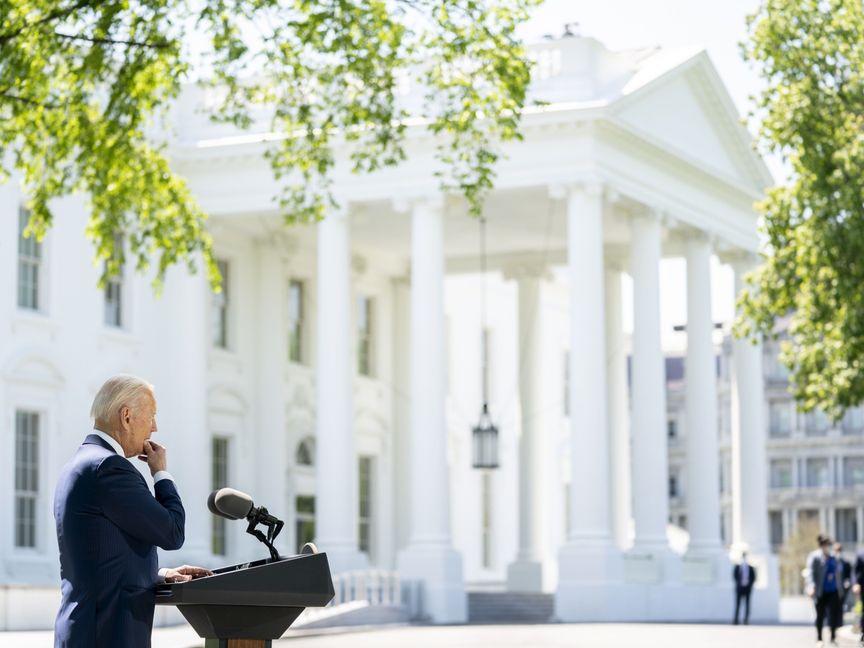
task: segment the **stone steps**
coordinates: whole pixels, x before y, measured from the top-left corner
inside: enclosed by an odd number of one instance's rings
[[[554,595],[542,593],[496,592],[468,592],[468,617],[469,623],[485,624],[504,624],[508,623],[537,624],[550,622],[554,612]]]

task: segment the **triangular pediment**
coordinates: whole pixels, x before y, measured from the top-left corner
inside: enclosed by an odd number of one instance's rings
[[[703,54],[626,95],[612,105],[612,113],[617,121],[674,153],[692,160],[712,171],[754,189],[761,190],[772,181],[765,165],[752,149],[749,134],[741,123],[733,103],[707,57]]]

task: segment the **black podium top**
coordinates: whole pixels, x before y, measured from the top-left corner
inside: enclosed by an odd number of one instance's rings
[[[269,558],[225,567],[215,570],[213,575],[184,582],[158,585],[156,591],[156,604],[181,606],[194,605],[262,606],[267,607],[321,607],[326,605],[335,595],[326,553],[281,556],[275,560]]]

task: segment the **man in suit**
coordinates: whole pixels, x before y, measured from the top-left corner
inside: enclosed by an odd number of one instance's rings
[[[852,564],[843,557],[843,548],[841,543],[835,542],[833,546],[833,554],[838,563],[839,568],[838,589],[838,594],[840,602],[840,611],[841,617],[839,625],[842,625],[842,614],[847,610],[847,599],[852,587]]]
[[[208,570],[191,566],[158,570],[156,547],[171,551],[180,548],[184,541],[185,512],[171,475],[167,471],[166,449],[149,438],[156,430],[156,401],[152,386],[136,376],[121,375],[110,378],[97,393],[91,411],[95,426],[61,474],[55,492],[54,510],[61,566],[61,605],[55,621],[55,648],[149,648],[155,601],[155,586],[159,581],[178,582],[210,574]],[[154,480],[155,499],[142,476],[126,458],[136,456],[147,463]]]
[[[807,580],[807,593],[815,601],[816,614],[817,646],[822,644],[823,625],[827,619],[829,625],[832,645],[836,645],[836,633],[842,613],[840,609],[840,599],[842,568],[838,561],[831,553],[831,538],[820,536],[820,552],[812,557],[805,572]]]
[[[756,569],[747,562],[747,553],[742,551],[742,559],[740,564],[735,565],[733,572],[733,580],[735,584],[736,598],[734,620],[733,622],[736,626],[739,622],[739,615],[740,605],[743,599],[744,605],[744,609],[743,624],[749,624],[750,600],[752,590],[756,577]]]
[[[859,628],[862,634],[860,642],[864,646],[864,550],[858,552],[854,565],[853,582],[853,591],[857,594],[862,601],[862,616],[859,622]]]

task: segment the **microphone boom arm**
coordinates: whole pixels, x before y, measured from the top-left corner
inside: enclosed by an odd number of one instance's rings
[[[254,536],[268,548],[272,559],[277,560],[279,555],[273,544],[273,543],[285,524],[280,520],[270,514],[264,506],[256,508],[252,508],[247,517],[249,523],[247,527],[246,532]],[[268,527],[266,536],[261,530],[257,529],[258,524]]]

